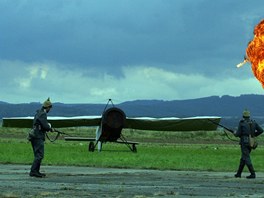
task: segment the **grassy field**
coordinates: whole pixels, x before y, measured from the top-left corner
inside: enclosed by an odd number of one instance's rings
[[[102,167],[137,168],[157,169],[162,170],[189,170],[224,171],[236,171],[240,157],[240,149],[238,143],[231,141],[224,135],[223,131],[199,132],[162,132],[148,131],[126,130],[122,133],[130,140],[141,142],[137,147],[137,153],[132,153],[126,146],[112,143],[103,144],[103,152],[88,152],[88,142],[66,142],[62,139],[57,140],[56,142],[52,143],[47,140],[45,146],[45,157],[43,161],[43,165],[72,165],[79,166]],[[31,164],[33,157],[30,143],[26,139],[27,129],[0,128],[0,163],[8,163]],[[264,154],[263,139],[261,136],[259,139],[260,146],[252,152],[252,160],[255,167],[256,171],[264,171]],[[94,137],[94,128],[70,128],[61,130],[73,136]]]

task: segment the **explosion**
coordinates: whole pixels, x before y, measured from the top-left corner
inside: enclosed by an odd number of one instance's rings
[[[246,56],[243,62],[237,65],[237,67],[239,67],[243,65],[244,63],[249,62],[251,63],[253,73],[257,79],[261,82],[263,89],[264,87],[264,20],[262,20],[259,24],[255,26],[254,31],[254,38],[248,44],[248,46],[246,50]]]

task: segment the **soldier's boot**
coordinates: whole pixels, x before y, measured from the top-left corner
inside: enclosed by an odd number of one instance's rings
[[[251,174],[245,178],[249,179],[253,179],[257,177],[256,176],[253,166],[253,165],[248,165],[248,168]]]
[[[44,173],[39,172],[40,175],[41,173],[42,177],[46,177],[46,174]]]
[[[236,174],[234,176],[237,178],[241,178],[241,175],[243,171],[245,164],[246,163],[242,160],[240,160],[240,164]]]
[[[29,174],[31,177],[43,177],[42,174],[39,173],[39,171],[40,163],[36,160],[35,160],[32,165],[31,168],[31,170]]]
[[[39,174],[43,177],[47,176],[46,175],[46,174],[40,172],[40,163],[38,164],[36,169],[38,174]]]
[[[41,177],[39,178],[43,177],[42,174],[41,174],[37,172],[31,172],[28,174],[32,177]]]

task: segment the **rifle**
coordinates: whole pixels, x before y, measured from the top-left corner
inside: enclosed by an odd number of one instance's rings
[[[60,131],[56,129],[53,129],[53,132],[56,132],[57,134],[55,138],[53,139],[50,138],[46,132],[46,135],[47,139],[51,142],[53,142],[57,140],[60,135],[64,135],[71,136],[66,133]]]
[[[61,135],[65,135],[70,136],[70,135],[64,132],[60,131],[56,129],[52,129],[55,130],[53,131],[59,133]]]
[[[217,125],[232,133],[233,135],[234,133],[234,131],[233,130],[226,127],[222,125],[221,124],[209,119],[208,120]]]
[[[233,130],[226,127],[222,125],[221,124],[209,119],[208,120],[217,125],[225,129],[224,131],[225,133],[225,134],[229,140],[236,142],[240,142],[236,140],[235,140],[230,137],[229,136],[226,131],[225,130],[229,131],[230,132],[233,134],[236,132],[234,131]]]

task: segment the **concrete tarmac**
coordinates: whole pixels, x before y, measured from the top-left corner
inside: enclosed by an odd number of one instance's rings
[[[249,174],[246,169],[241,178],[234,178],[234,172],[221,172],[187,171],[170,171],[148,170],[101,168],[66,166],[42,166],[40,169],[48,175],[44,178],[36,178],[28,176],[30,165],[20,165],[0,164],[0,197],[63,197],[105,197],[128,198],[167,197],[264,197],[264,173],[257,173],[257,179],[246,179],[245,176]]]

